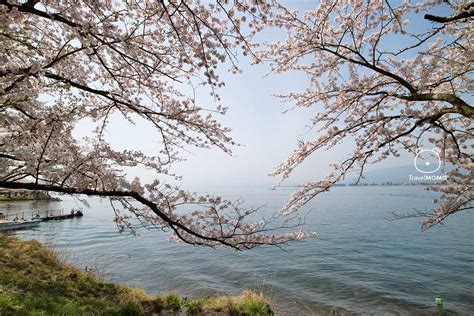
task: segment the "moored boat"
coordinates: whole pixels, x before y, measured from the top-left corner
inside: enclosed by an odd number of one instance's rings
[[[31,219],[33,220],[0,220],[0,231],[16,230],[23,229],[27,229],[35,227],[39,225],[41,221],[42,220],[35,219]]]
[[[72,210],[69,214],[65,214],[53,215],[52,214],[45,217],[41,218],[43,221],[60,220],[73,218],[77,217],[81,217],[83,216],[83,212],[79,210]]]

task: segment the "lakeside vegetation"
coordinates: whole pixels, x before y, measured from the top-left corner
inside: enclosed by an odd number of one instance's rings
[[[259,294],[247,291],[238,296],[229,296],[209,297],[197,299],[183,299],[175,294],[152,296],[137,288],[133,288],[104,281],[93,275],[61,261],[52,251],[45,248],[37,241],[26,241],[0,234],[0,315],[172,315],[176,314],[197,315],[209,314],[216,315],[274,315],[267,300]]]
[[[52,196],[46,191],[39,191],[35,190],[31,191],[27,190],[6,190],[0,189],[0,202],[3,201],[9,202],[18,201],[61,201],[61,199]]]

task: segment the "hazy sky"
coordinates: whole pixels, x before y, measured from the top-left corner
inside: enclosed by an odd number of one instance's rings
[[[269,72],[268,64],[253,66],[249,58],[239,57],[239,66],[244,73],[236,75],[227,72],[228,66],[221,67],[218,72],[227,85],[219,90],[223,104],[230,108],[228,114],[220,118],[223,124],[232,128],[234,140],[244,146],[233,148],[234,156],[229,156],[217,149],[205,150],[190,148],[191,153],[182,153],[187,161],[176,164],[173,169],[178,174],[183,176],[184,187],[189,188],[205,186],[238,186],[265,185],[270,186],[278,182],[278,178],[267,176],[271,171],[291,153],[296,146],[298,139],[303,137],[307,139],[316,137],[313,131],[308,133],[307,125],[316,112],[316,108],[298,109],[282,115],[282,111],[293,105],[283,102],[272,95],[304,89],[308,83],[304,74],[294,72],[281,75],[264,76]],[[160,149],[159,138],[151,126],[137,125],[132,128],[121,118],[114,116],[108,129],[109,138],[113,144],[122,147],[132,145],[151,153]],[[285,184],[297,184],[324,177],[330,170],[329,163],[342,161],[350,152],[351,145],[349,141],[326,152],[317,152],[303,165],[299,167]],[[368,169],[376,169],[389,166],[397,166],[411,164],[413,160],[412,156],[405,155],[400,158],[389,160]],[[197,103],[203,105],[209,102],[215,102],[209,97],[207,88],[199,88],[197,95]],[[281,34],[271,31],[261,35],[260,40],[284,39]],[[293,1],[291,5],[303,10],[314,5],[312,1]],[[85,123],[78,127],[76,135],[85,135],[91,124]],[[139,175],[147,180],[152,179],[147,172],[138,171]]]
[[[233,147],[233,156],[228,155],[217,149],[208,150],[193,148],[188,148],[191,152],[183,152],[186,161],[175,164],[173,170],[184,177],[183,181],[186,187],[205,186],[221,186],[270,185],[278,183],[278,178],[267,176],[271,171],[291,153],[296,146],[298,139],[315,137],[314,132],[308,132],[307,123],[316,112],[315,108],[294,110],[283,114],[284,110],[292,106],[288,103],[284,103],[273,94],[299,90],[306,86],[306,76],[296,73],[266,76],[269,65],[251,66],[249,60],[240,59],[240,67],[244,70],[243,74],[235,75],[221,71],[227,85],[219,90],[223,103],[229,107],[228,114],[220,117],[223,124],[233,129],[231,134],[236,142],[243,145]],[[124,148],[130,146],[134,148],[141,148],[148,153],[156,152],[160,149],[159,136],[151,126],[138,124],[132,127],[117,114],[110,119],[110,124],[107,129],[108,137],[114,146]],[[350,152],[350,144],[343,144],[327,152],[319,152],[314,155],[303,165],[295,171],[288,184],[300,183],[322,177],[329,171],[328,164],[335,160],[340,161]],[[197,103],[215,102],[208,96],[206,88],[199,88]],[[85,135],[90,128],[91,124],[83,124],[79,129],[79,134]],[[391,165],[406,164],[408,159],[400,159],[399,163],[393,161]],[[145,172],[138,172],[142,178],[151,179]]]

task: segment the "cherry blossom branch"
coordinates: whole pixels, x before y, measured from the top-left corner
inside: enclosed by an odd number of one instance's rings
[[[474,3],[471,2],[463,7],[462,10],[464,10],[460,13],[449,16],[443,17],[429,14],[425,14],[424,19],[435,22],[442,23],[447,23],[455,21],[462,19],[465,19],[470,18],[474,16]]]
[[[409,2],[398,4],[388,1],[344,1],[322,2],[302,14],[290,10],[276,1],[272,2],[274,11],[266,25],[286,29],[287,40],[267,44],[259,56],[263,60],[270,60],[273,72],[301,71],[308,76],[308,87],[302,91],[278,96],[294,104],[291,109],[316,106],[318,112],[311,120],[311,130],[315,138],[300,142],[298,147],[271,175],[282,175],[282,182],[309,157],[321,150],[328,150],[349,139],[355,149],[341,162],[332,164],[335,170],[324,179],[312,181],[302,186],[281,210],[281,214],[290,214],[297,211],[317,195],[328,190],[352,172],[356,172],[356,183],[362,178],[366,165],[377,163],[390,157],[398,157],[402,150],[415,154],[418,146],[432,146],[440,149],[440,159],[454,167],[447,174],[450,182],[432,189],[442,193],[442,197],[432,211],[429,219],[422,225],[422,230],[444,220],[449,215],[472,204],[472,178],[473,166],[471,133],[474,108],[470,101],[473,50],[469,30],[472,26],[472,3],[465,4],[461,1],[438,4],[428,0],[413,4]],[[428,26],[423,31],[411,27],[409,18],[435,17],[428,12],[438,5],[450,8],[454,13],[445,19],[438,19],[442,26]]]
[[[212,247],[219,245],[224,245],[239,250],[249,249],[263,245],[269,245],[280,246],[292,241],[314,236],[314,233],[300,231],[296,233],[284,233],[270,235],[266,234],[272,230],[280,230],[291,226],[285,225],[271,229],[265,229],[268,222],[257,224],[246,225],[242,222],[244,218],[254,212],[252,211],[239,214],[236,224],[231,224],[229,220],[223,217],[218,213],[217,208],[222,210],[222,206],[219,203],[210,205],[209,213],[197,213],[200,214],[217,214],[209,218],[217,223],[219,229],[211,230],[215,233],[207,235],[190,228],[181,222],[185,222],[185,216],[174,218],[170,214],[159,208],[158,204],[146,198],[137,192],[120,190],[108,190],[82,189],[52,185],[27,182],[10,182],[0,181],[0,187],[4,188],[15,189],[40,190],[67,194],[109,197],[123,199],[121,198],[132,198],[147,207],[166,224],[160,228],[169,227],[180,240],[186,243],[197,245],[204,245]],[[128,204],[129,209],[134,209],[134,206],[122,199],[123,205]],[[223,225],[231,225],[232,230],[223,229]],[[237,213],[241,212],[237,206],[233,209]],[[139,209],[135,209],[135,212],[139,213]],[[290,227],[296,227],[300,224],[298,224]],[[147,222],[151,222],[148,218]],[[117,212],[114,206],[114,211]]]
[[[255,222],[248,219],[257,215],[258,208],[245,209],[238,201],[225,201],[217,197],[201,197],[163,183],[166,179],[181,180],[170,170],[173,163],[182,160],[180,152],[190,146],[201,148],[218,148],[230,154],[233,144],[229,128],[222,126],[213,116],[227,113],[216,90],[224,85],[214,69],[228,59],[233,63],[232,71],[236,71],[234,50],[252,36],[252,31],[245,35],[241,27],[244,14],[249,14],[249,24],[268,13],[268,6],[250,1],[210,4],[161,1],[158,6],[146,1],[123,2],[115,1],[78,2],[73,5],[60,1],[0,1],[0,61],[0,186],[7,188],[41,189],[64,194],[106,196],[110,198],[117,226],[122,229],[134,229],[133,215],[142,226],[172,231],[176,239],[190,244],[212,246],[222,245],[241,250],[267,244],[279,246],[291,241],[309,237],[311,233],[294,231],[300,223],[291,226],[287,220],[272,218]],[[107,140],[107,128],[114,113],[118,113],[131,124],[119,126],[127,129],[136,124],[149,124],[156,133],[158,146],[154,155],[146,155],[139,149],[115,149]],[[197,85],[209,88],[215,104],[200,106],[195,95],[187,96],[187,83],[193,88]],[[138,178],[130,180],[124,169],[133,174],[136,167],[144,168],[161,179],[142,186]],[[92,121],[96,126],[87,137],[77,140],[73,132],[82,119]],[[243,53],[249,53],[251,45],[246,45]]]

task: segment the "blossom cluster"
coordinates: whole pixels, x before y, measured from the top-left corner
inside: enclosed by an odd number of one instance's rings
[[[352,152],[341,161],[333,164],[334,171],[324,179],[309,182],[293,195],[280,213],[287,214],[296,211],[313,198],[350,174],[355,174],[360,179],[367,164],[376,163],[391,157],[398,157],[403,150],[415,154],[418,147],[427,146],[440,148],[442,162],[454,167],[445,184],[434,189],[445,193],[422,226],[426,228],[440,222],[448,215],[460,210],[472,208],[473,176],[474,169],[472,136],[474,113],[472,98],[474,5],[471,1],[449,1],[427,0],[418,2],[343,0],[339,1],[321,1],[311,10],[305,12],[291,11],[277,1],[272,1],[271,14],[261,23],[269,27],[280,28],[286,32],[287,40],[268,43],[258,56],[262,59],[271,60],[273,73],[300,71],[308,76],[308,88],[279,96],[297,108],[316,107],[317,113],[310,121],[311,131],[315,136],[300,143],[291,155],[274,170],[273,174],[286,178],[311,155],[316,155],[319,151],[330,149],[344,141],[352,144]],[[445,12],[443,16],[434,15],[435,12]]]
[[[259,1],[221,1],[203,4],[199,1],[110,1],[87,0],[77,2],[59,1],[0,1],[0,186],[8,188],[20,187],[53,191],[69,194],[83,194],[109,197],[116,214],[116,222],[119,227],[134,229],[132,217],[138,218],[143,226],[172,231],[178,239],[189,243],[213,246],[224,245],[241,250],[264,244],[279,244],[306,237],[312,234],[284,232],[275,235],[266,233],[268,221],[254,223],[247,218],[255,211],[245,211],[242,206],[208,197],[199,197],[170,186],[164,179],[180,179],[171,172],[171,164],[181,160],[181,150],[186,147],[217,148],[229,154],[234,143],[228,127],[222,126],[218,119],[227,109],[220,99],[217,89],[225,84],[217,74],[216,68],[229,60],[232,71],[238,72],[235,49],[242,47],[245,52],[250,52],[249,37],[240,30],[265,16],[268,6]],[[153,126],[160,145],[155,155],[146,155],[142,150],[116,149],[107,141],[106,132],[113,115],[120,115],[132,124],[147,124]],[[137,167],[146,168],[160,179],[144,186],[138,179],[130,180],[126,171]],[[75,139],[73,129],[84,119],[97,123],[95,131],[83,139]],[[202,105],[195,98],[189,87],[205,86],[216,103]],[[180,213],[183,205],[200,207],[188,215]]]

